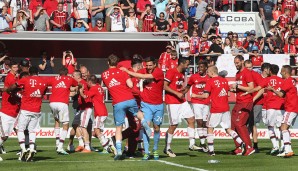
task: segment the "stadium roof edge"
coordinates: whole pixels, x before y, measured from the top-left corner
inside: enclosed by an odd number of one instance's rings
[[[144,32],[131,33],[115,32],[82,32],[84,33],[78,32],[47,32],[31,31],[28,31],[24,32],[17,32],[19,33],[8,32],[0,34],[0,40],[16,40],[49,41],[156,41],[177,41],[177,39],[175,38],[169,37],[169,33]]]

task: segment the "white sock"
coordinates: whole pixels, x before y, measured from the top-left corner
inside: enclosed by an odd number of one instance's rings
[[[106,151],[108,147],[108,139],[106,139],[104,135],[100,135],[98,138],[102,146]]]
[[[268,129],[269,137],[272,143],[273,147],[274,148],[278,148],[278,145],[275,133],[274,128],[275,127],[268,127]]]
[[[281,133],[279,129],[280,128],[275,128],[274,131],[275,129],[275,133],[277,142],[277,146],[280,147],[279,141],[283,140],[282,139],[281,137]]]
[[[36,138],[36,133],[34,132],[30,132],[29,135],[29,144],[30,150],[34,150]]]
[[[60,136],[60,139],[58,147],[59,150],[63,149],[64,142],[67,135],[68,131],[63,129]]]
[[[22,131],[18,130],[18,134],[17,135],[20,146],[20,147],[22,150],[26,150],[25,145],[25,138],[24,131]]]
[[[207,140],[209,151],[210,152],[214,152],[214,135],[212,134],[207,134]]]
[[[194,128],[192,128],[188,127],[187,130],[189,138],[189,147],[192,147],[195,143],[195,132]]]
[[[206,140],[208,133],[207,132],[207,128],[203,128],[203,135]]]
[[[56,147],[58,147],[60,140],[60,128],[59,127],[55,127],[54,130],[55,135],[56,139]]]
[[[83,138],[81,135],[79,138],[78,136],[79,146],[80,146],[84,147],[84,143]]]
[[[238,144],[242,144],[244,142],[242,140],[237,133],[233,130],[230,131],[230,135]]]
[[[88,142],[84,144],[85,146],[86,151],[87,150],[91,150],[90,147],[90,143]]]
[[[205,144],[205,139],[204,132],[203,128],[197,128],[197,132],[200,139],[200,143],[203,144]]]
[[[286,154],[288,152],[290,152],[291,148],[290,135],[288,130],[284,130],[283,132],[282,130],[284,144],[285,146],[285,150]]]
[[[168,135],[167,140],[167,150],[170,149],[172,148],[170,146],[173,138],[173,134],[171,134],[167,133],[167,137]]]

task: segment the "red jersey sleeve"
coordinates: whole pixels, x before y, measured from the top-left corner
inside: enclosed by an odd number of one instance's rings
[[[94,95],[95,97],[95,91],[94,93],[93,89],[89,89],[91,90],[86,90],[84,93],[86,96],[92,98]]]
[[[15,79],[11,76],[10,77],[6,77],[5,80],[5,85],[11,85],[15,83]]]
[[[163,80],[164,76],[163,72],[159,69],[157,68],[153,71],[152,75],[156,81],[161,80]]]
[[[281,90],[285,91],[286,92],[287,92],[291,89],[292,85],[290,85],[288,81],[284,81],[284,82],[281,87]]]
[[[253,82],[253,80],[252,73],[250,72],[246,72],[248,73],[244,76],[246,77],[244,78],[247,83]]]
[[[23,78],[17,81],[17,85],[20,87],[23,87],[24,86],[26,82],[26,78]]]
[[[191,75],[191,76],[188,81],[187,85],[190,86],[192,86],[194,83],[193,79],[194,75]]]
[[[72,82],[71,86],[75,87],[78,86],[78,82],[74,79],[72,77]]]
[[[263,88],[267,87],[268,83],[268,79],[266,79],[268,78],[264,79],[261,81],[260,81],[258,85]]]
[[[174,75],[174,71],[173,73],[172,70],[168,70],[170,71],[166,72],[165,79],[164,77],[165,81],[166,81],[170,83],[173,79]]]
[[[213,79],[211,79],[207,81],[205,88],[204,93],[209,93],[210,95],[212,87],[211,80]]]

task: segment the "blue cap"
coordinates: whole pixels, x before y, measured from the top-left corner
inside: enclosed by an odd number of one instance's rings
[[[252,49],[252,51],[258,51],[258,47],[257,46],[253,46]]]

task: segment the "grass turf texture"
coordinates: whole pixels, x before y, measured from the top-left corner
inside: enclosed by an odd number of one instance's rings
[[[126,159],[123,161],[113,161],[113,158],[111,154],[100,154],[97,152],[93,152],[88,154],[74,153],[67,156],[59,155],[55,152],[55,139],[37,139],[37,148],[38,152],[34,158],[35,162],[26,163],[18,161],[18,157],[16,153],[19,148],[17,141],[17,139],[9,139],[5,145],[5,150],[9,153],[5,154],[0,154],[4,161],[0,162],[0,170],[40,170],[44,171],[51,170],[91,170],[95,169],[110,170],[114,171],[119,170],[123,171],[128,170],[139,170],[143,171],[150,170],[163,170],[161,171],[169,170],[173,171],[178,170],[191,170],[191,168],[186,168],[174,166],[160,162],[157,162],[152,159],[149,161],[142,161],[140,157],[132,159]],[[205,153],[188,150],[188,139],[174,139],[172,146],[171,144],[172,149],[176,154],[177,158],[171,158],[164,155],[162,151],[164,147],[164,141],[162,138],[159,148],[160,160],[200,169],[208,170],[227,171],[231,170],[235,171],[252,170],[256,171],[259,170],[268,170],[272,171],[279,170],[298,170],[297,157],[295,156],[286,159],[268,155],[268,153],[271,149],[271,144],[269,140],[260,140],[259,145],[260,153],[249,156],[235,156],[230,154],[230,151],[234,148],[232,140],[215,140],[215,150],[216,156],[211,157]],[[298,143],[297,139],[292,141],[294,152],[298,153]],[[209,164],[207,160],[219,160],[220,163]],[[99,144],[98,140],[93,139],[93,146],[97,146],[94,144]]]

